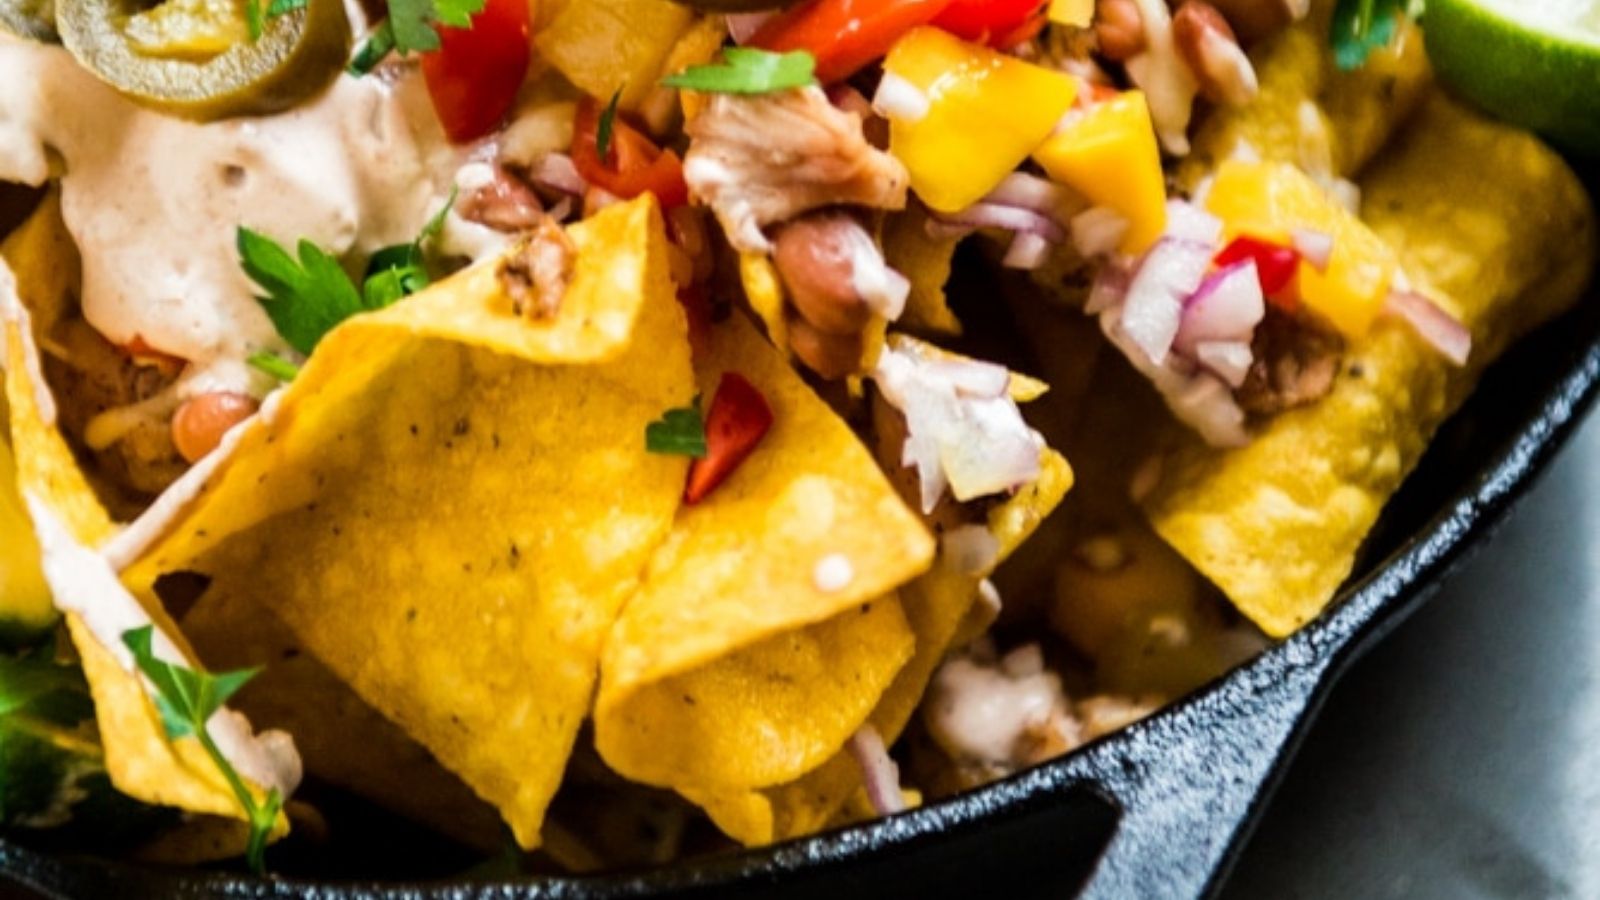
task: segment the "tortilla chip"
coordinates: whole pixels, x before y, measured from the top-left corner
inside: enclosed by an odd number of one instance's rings
[[[920,206],[900,212],[890,213],[885,220],[882,233],[883,254],[888,265],[908,279],[911,287],[903,313],[896,324],[900,327],[937,334],[956,336],[962,334],[962,324],[950,308],[945,288],[951,274],[958,238],[933,238],[927,231],[929,216]]]
[[[1218,107],[1194,133],[1192,153],[1179,165],[1177,183],[1192,192],[1220,161],[1242,154],[1265,160],[1291,162],[1311,173],[1348,177],[1359,171],[1409,119],[1432,81],[1419,29],[1413,22],[1402,25],[1399,36],[1387,48],[1374,52],[1359,70],[1341,71],[1333,63],[1326,14],[1311,16],[1265,42],[1252,53],[1260,86],[1258,96],[1247,105]]]
[[[752,455],[704,503],[682,510],[671,537],[655,555],[640,593],[630,601],[607,643],[595,716],[596,746],[610,767],[634,781],[684,790],[745,790],[793,780],[832,756],[859,727],[911,654],[913,638],[893,591],[926,569],[934,552],[932,538],[892,489],[864,446],[748,323],[737,317],[717,329],[699,373],[702,395],[712,396],[723,372],[738,371],[762,391],[774,411],[774,425]],[[819,586],[817,568],[832,557],[841,557],[848,580],[835,590]]]
[[[1163,482],[1145,505],[1155,528],[1265,631],[1281,638],[1318,615],[1353,568],[1358,548],[1386,501],[1417,462],[1437,427],[1461,404],[1486,366],[1514,339],[1575,303],[1592,271],[1596,225],[1585,191],[1563,161],[1531,136],[1481,118],[1437,94],[1428,100],[1411,127],[1363,181],[1363,217],[1398,253],[1413,282],[1457,313],[1473,332],[1474,344],[1468,365],[1455,368],[1401,322],[1381,319],[1369,336],[1350,346],[1332,392],[1319,402],[1274,417],[1247,447],[1223,451],[1190,442],[1165,464]]]
[[[7,428],[15,459],[15,486],[27,506],[40,549],[44,576],[62,610],[93,610],[93,622],[77,611],[67,611],[66,621],[94,701],[107,772],[117,790],[140,801],[244,821],[247,817],[219,770],[193,736],[171,742],[120,635],[125,631],[152,622],[158,630],[158,653],[198,667],[179,634],[160,607],[143,607],[121,587],[107,562],[91,548],[109,538],[115,529],[53,422],[53,403],[41,377],[30,317],[18,289],[34,297],[36,286],[48,290],[53,282],[18,286],[8,266],[0,262],[0,327],[4,328]],[[272,751],[264,750],[241,717],[224,709],[209,725],[221,749],[259,795],[263,784],[291,791],[298,776],[284,777],[278,760],[266,758],[286,748],[275,736]],[[235,855],[243,848],[248,831],[241,825],[226,855]],[[288,819],[280,817],[275,835],[286,833]],[[41,298],[41,308],[48,310],[58,298]]]
[[[769,257],[761,253],[742,253],[739,258],[739,269],[741,282],[751,309],[765,327],[768,338],[774,346],[787,355],[789,348],[786,315],[786,295],[777,269]]]
[[[645,425],[694,394],[685,319],[670,282],[662,221],[653,198],[645,194],[571,228],[578,255],[573,280],[553,318],[528,322],[513,315],[490,260],[382,312],[354,318],[327,336],[271,415],[259,416],[184,518],[127,575],[144,591],[165,571],[194,571],[213,577],[210,593],[269,608],[324,665],[499,809],[524,848],[538,845],[540,825],[593,692],[601,640],[653,550],[667,533],[685,480],[685,460],[645,452]]]
[[[998,539],[999,553],[992,566],[981,572],[959,572],[941,553],[929,570],[899,590],[901,604],[915,638],[915,653],[880,699],[868,720],[888,745],[898,738],[915,712],[939,663],[959,639],[978,592],[979,584],[1029,538],[1072,487],[1073,473],[1065,458],[1048,448],[1042,455],[1040,477],[988,512],[986,527]],[[816,769],[793,781],[760,791],[691,790],[684,793],[703,808],[722,831],[747,845],[762,845],[812,833],[828,825],[861,788],[859,765],[849,753],[841,750]],[[889,339],[894,346],[955,359],[960,356],[897,334]],[[887,465],[898,466],[898,450],[891,449]],[[914,477],[904,490],[916,491]]]

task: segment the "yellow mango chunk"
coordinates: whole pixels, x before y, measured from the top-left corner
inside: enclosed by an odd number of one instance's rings
[[[1130,224],[1119,248],[1124,253],[1141,254],[1154,243],[1166,227],[1166,202],[1165,179],[1147,102],[1142,91],[1127,91],[1090,109],[1080,118],[1051,136],[1032,155],[1051,177],[1072,187],[1096,205],[1112,209],[1127,218]]]
[[[620,108],[636,111],[652,91],[668,58],[694,17],[692,10],[666,0],[589,0],[566,3],[536,39],[536,47],[542,57],[585,93],[603,100],[621,89]]]
[[[914,121],[891,117],[890,150],[909,170],[912,188],[929,208],[947,213],[963,209],[989,193],[1042,143],[1076,98],[1077,84],[1066,75],[960,40],[938,29],[926,27],[913,30],[897,43],[885,61],[885,71],[907,81],[928,98],[927,113]]]
[[[1333,238],[1332,254],[1324,272],[1303,261],[1297,272],[1298,290],[1302,303],[1348,337],[1364,336],[1381,310],[1398,268],[1394,252],[1386,243],[1307,175],[1287,163],[1246,162],[1234,160],[1221,164],[1206,200],[1206,208],[1224,222],[1227,241],[1242,234],[1278,243],[1289,243],[1298,228],[1326,233]]]

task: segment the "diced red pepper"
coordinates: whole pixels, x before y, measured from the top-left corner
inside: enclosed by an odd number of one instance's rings
[[[684,498],[685,503],[692,505],[700,502],[725,480],[753,451],[772,425],[774,418],[770,406],[759,390],[742,376],[734,372],[725,372],[722,377],[706,418],[707,455],[691,463]]]
[[[932,19],[931,24],[964,39],[1000,48],[1011,47],[1033,35],[1027,33],[1030,28],[1036,33],[1043,23],[1043,18],[1040,14],[1044,5],[1043,0],[954,0],[940,14]]]
[[[824,85],[841,81],[886,55],[899,38],[919,26],[927,24],[946,10],[954,0],[812,0],[771,19],[753,35],[749,43],[758,48],[781,52],[806,50],[816,59],[816,76]]]
[[[435,109],[448,137],[457,144],[474,140],[494,130],[511,110],[528,70],[530,59],[530,14],[528,0],[488,0],[484,8],[472,20],[471,28],[438,27],[441,48],[421,56],[421,67]]]
[[[688,189],[683,175],[682,162],[675,152],[657,147],[650,139],[617,116],[612,122],[611,137],[605,160],[601,159],[598,152],[598,128],[601,110],[594,98],[586,98],[579,103],[574,123],[574,137],[571,155],[579,174],[592,185],[622,199],[632,199],[646,192],[654,193],[664,209],[688,203]]]
[[[1242,234],[1230,242],[1214,259],[1216,266],[1223,267],[1246,261],[1254,261],[1258,277],[1264,295],[1281,307],[1292,310],[1296,304],[1296,298],[1290,289],[1302,257],[1294,248],[1276,244]]]

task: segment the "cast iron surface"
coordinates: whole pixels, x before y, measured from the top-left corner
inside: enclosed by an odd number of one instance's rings
[[[1084,898],[1197,897],[1215,890],[1329,684],[1347,663],[1426,599],[1452,567],[1478,546],[1563,442],[1600,389],[1600,293],[1569,315],[1525,342],[1491,370],[1467,406],[1443,429],[1421,465],[1388,509],[1357,568],[1367,574],[1350,584],[1327,614],[1297,635],[1160,714],[1064,758],[980,790],[878,822],[779,846],[650,871],[604,877],[410,884],[262,880],[222,873],[160,871],[45,854],[0,840],[0,872],[55,898],[302,898],[306,900],[489,900],[493,898],[592,898],[744,892],[778,896],[955,896],[1060,896],[1078,888]]]

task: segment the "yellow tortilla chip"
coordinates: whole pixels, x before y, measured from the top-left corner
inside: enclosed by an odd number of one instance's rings
[[[910,289],[904,311],[896,323],[899,327],[945,335],[961,335],[962,325],[949,306],[945,286],[951,275],[958,238],[933,238],[927,232],[928,214],[919,207],[891,213],[885,219],[882,232],[882,248],[887,265],[910,280]]]
[[[985,525],[998,542],[998,555],[988,570],[976,572],[959,572],[941,552],[929,570],[899,590],[901,604],[915,637],[915,653],[882,696],[868,720],[888,745],[898,738],[913,715],[936,668],[957,641],[975,601],[980,582],[1030,537],[1071,488],[1074,475],[1065,458],[1048,448],[1042,453],[1040,475],[1036,480],[990,510]],[[793,781],[759,791],[688,790],[684,794],[700,805],[723,831],[746,845],[761,845],[813,833],[831,822],[861,786],[859,765],[848,752],[840,751],[814,770]],[[914,349],[917,353],[959,360],[960,356],[897,334],[889,339],[897,349]],[[883,449],[881,462],[892,469],[899,466],[898,448]],[[916,493],[915,478],[901,490]]]
[[[739,261],[740,278],[750,307],[765,327],[769,339],[775,347],[787,355],[789,349],[786,314],[786,296],[780,277],[774,264],[766,254],[749,252],[740,254]]]
[[[119,586],[109,564],[91,549],[114,533],[113,523],[95,497],[53,421],[53,403],[41,379],[28,315],[9,267],[0,262],[0,326],[4,327],[7,427],[16,462],[16,487],[27,504],[42,554],[44,572],[58,606],[67,611],[66,621],[91,691],[108,775],[116,789],[140,801],[244,821],[246,815],[220,772],[193,736],[171,742],[128,652],[119,639],[122,631],[152,623],[171,645],[170,654],[196,668],[193,657],[160,606],[142,607]],[[260,795],[262,783],[292,791],[294,777],[283,781],[249,746],[254,740],[246,724],[225,712],[212,720],[211,729],[225,753]],[[248,832],[240,825],[226,855],[238,853]],[[275,834],[285,833],[288,819],[280,817]]]
[[[352,319],[327,336],[293,385],[255,421],[181,521],[127,575],[145,591],[160,573],[190,569],[213,577],[212,591],[269,608],[324,665],[499,809],[523,847],[532,847],[592,693],[602,637],[671,523],[685,479],[684,459],[645,452],[644,428],[666,410],[687,403],[694,392],[684,316],[672,293],[662,218],[647,194],[571,228],[578,255],[572,281],[554,317],[531,322],[512,316],[491,260],[384,311]]]
[[[683,790],[745,790],[793,780],[834,754],[865,719],[912,652],[913,638],[893,591],[926,569],[935,549],[930,535],[894,491],[858,439],[745,321],[737,317],[716,330],[699,376],[703,396],[712,397],[723,372],[737,371],[763,392],[774,413],[774,426],[753,453],[704,503],[682,510],[671,536],[654,557],[640,592],[628,604],[607,642],[595,718],[596,746],[608,765],[631,780]]]
[[[1165,464],[1162,483],[1145,505],[1156,530],[1226,593],[1241,610],[1272,636],[1286,636],[1318,614],[1351,571],[1359,546],[1385,503],[1418,460],[1435,430],[1463,401],[1486,366],[1514,339],[1573,304],[1592,274],[1596,227],[1587,195],[1565,162],[1531,136],[1487,121],[1436,94],[1424,106],[1417,119],[1363,181],[1363,217],[1397,252],[1414,283],[1444,300],[1472,330],[1474,343],[1468,365],[1455,368],[1399,321],[1381,320],[1370,335],[1348,348],[1343,367],[1328,397],[1275,417],[1243,449],[1215,450],[1190,443]]]

